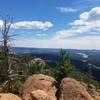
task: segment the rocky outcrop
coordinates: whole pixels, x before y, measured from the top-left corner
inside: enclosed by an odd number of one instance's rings
[[[0,100],[23,100],[21,98],[11,93],[0,93]]]
[[[52,97],[54,99],[48,99],[50,100],[56,100],[56,95],[55,97],[56,92],[56,88],[54,84],[55,84],[55,79],[49,76],[40,74],[37,74],[30,76],[26,81],[23,86],[22,91],[22,98],[25,100],[32,100],[30,99],[35,100],[31,98],[36,98],[36,95],[37,97],[38,98],[39,95],[40,97],[45,94],[47,96],[48,95]],[[47,99],[35,99],[38,100],[47,100]],[[41,90],[43,91],[40,91]],[[37,92],[37,95],[36,94]]]
[[[61,81],[60,90],[61,94],[59,100],[96,100],[92,98],[90,94],[89,94],[84,86],[80,84],[81,83],[75,80],[76,79],[69,78],[65,78]]]
[[[64,78],[61,82],[60,87],[59,85],[58,92],[55,85],[56,80],[53,78],[49,76],[41,74],[36,74],[31,76],[25,81],[24,85],[23,83],[22,93],[21,91],[22,99],[25,100],[100,100],[100,97],[98,92],[96,92],[96,88],[92,84],[88,84],[77,81],[75,79],[69,78]],[[6,96],[0,95],[0,97],[5,98],[7,97],[7,99],[2,99],[0,98],[0,100],[21,100],[20,98],[15,96],[14,99],[9,99],[11,95],[14,95],[12,94],[11,93],[9,97]],[[12,96],[11,98],[13,98]]]

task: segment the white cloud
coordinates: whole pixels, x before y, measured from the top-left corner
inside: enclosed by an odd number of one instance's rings
[[[89,16],[89,13],[87,12],[85,12],[80,15],[80,19],[84,21],[87,20],[88,20]]]
[[[91,36],[87,36],[89,37],[81,38],[67,39],[55,40],[51,40],[53,39],[47,40],[35,39],[17,40],[15,41],[15,45],[13,46],[25,47],[29,47],[44,48],[65,48],[80,49],[100,49],[100,45],[99,47],[100,43],[100,38],[97,36],[92,36],[94,37]]]
[[[23,21],[21,22],[17,22],[13,24],[12,23],[12,28],[17,29],[39,29],[46,30],[54,26],[53,25],[51,22],[46,22],[44,23],[40,21]]]
[[[48,22],[35,21],[22,21],[14,23],[11,25],[11,28],[16,29],[36,29],[47,30],[52,27],[53,27],[53,24],[52,23],[47,21]],[[2,20],[1,19],[0,22],[0,28],[3,24]]]
[[[85,18],[85,22],[87,19],[88,21],[91,20],[100,20],[100,7],[96,7],[92,9],[88,12],[85,12],[80,15],[80,20],[84,20]]]
[[[78,10],[74,8],[64,7],[57,7],[57,11],[58,10],[63,13],[68,13],[72,12],[73,13],[78,11]]]
[[[97,35],[98,33],[100,36],[100,7],[96,7],[92,9],[88,12],[85,12],[80,15],[78,20],[76,20],[70,23],[71,27],[70,29],[62,30],[56,33],[55,37],[53,38],[57,40],[58,39],[63,39],[69,37],[76,36],[81,34],[85,34],[85,36],[89,34]]]

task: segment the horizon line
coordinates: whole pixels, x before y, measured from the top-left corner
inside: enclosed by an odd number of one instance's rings
[[[65,49],[78,50],[93,50],[100,51],[100,49],[95,49],[93,48],[94,49],[89,49],[77,48],[59,48],[61,47],[57,48],[51,47],[53,48],[49,47],[39,47],[41,48],[37,47],[30,47],[18,46],[12,46],[10,47],[17,48],[29,48],[33,49],[31,48],[38,49]]]

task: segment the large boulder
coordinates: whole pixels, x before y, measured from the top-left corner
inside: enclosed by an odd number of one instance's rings
[[[23,100],[21,98],[11,93],[0,93],[0,100]]]
[[[96,100],[94,99],[93,99],[87,91],[85,87],[84,86],[80,84],[81,83],[75,80],[76,79],[68,78],[64,78],[61,82],[60,88],[60,92],[61,94],[59,100]]]
[[[55,79],[49,76],[41,74],[36,74],[31,76],[25,81],[25,82],[22,89],[22,98],[25,100],[31,100],[32,99],[31,94],[33,92],[37,90],[41,90],[45,92],[50,96],[54,98],[56,100],[56,95],[55,97],[56,92],[55,81]]]

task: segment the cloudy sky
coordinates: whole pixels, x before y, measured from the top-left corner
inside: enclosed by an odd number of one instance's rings
[[[13,18],[13,22],[11,26],[10,34],[18,34],[13,41],[13,46],[22,47],[29,47],[48,48],[63,48],[82,49],[100,49],[100,0],[0,0],[0,15],[4,15],[8,14]],[[0,20],[0,28],[2,25],[2,20]]]

